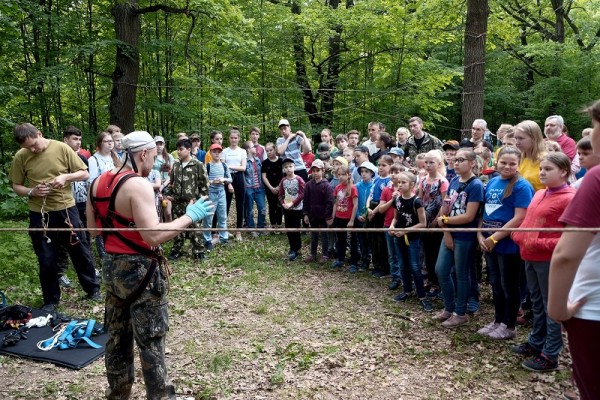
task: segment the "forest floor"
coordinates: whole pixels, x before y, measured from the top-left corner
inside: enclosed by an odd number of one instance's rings
[[[167,338],[167,362],[170,376],[180,398],[210,399],[555,399],[571,388],[568,349],[561,355],[559,371],[543,374],[531,373],[521,367],[522,358],[510,353],[510,346],[526,340],[528,328],[519,328],[517,341],[495,341],[479,336],[476,331],[493,318],[489,286],[483,286],[482,310],[466,325],[454,330],[444,329],[419,307],[415,298],[403,304],[392,302],[393,293],[387,289],[388,279],[375,279],[365,272],[355,274],[330,270],[329,265],[286,261],[287,243],[285,235],[268,235],[216,248],[204,262],[196,263],[184,258],[174,263],[169,297],[170,331]],[[106,387],[104,357],[80,371],[0,355],[1,399],[101,399]],[[82,292],[78,287],[64,292],[60,310],[66,314],[102,319],[104,306],[81,300]],[[133,398],[145,398],[145,390],[137,358],[136,379]],[[434,303],[436,311],[442,308],[441,300]],[[306,245],[309,236],[303,236]]]

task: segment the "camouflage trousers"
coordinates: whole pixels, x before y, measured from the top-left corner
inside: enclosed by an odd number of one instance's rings
[[[186,237],[190,240],[192,247],[192,253],[195,255],[204,252],[204,245],[203,236],[201,231],[193,231],[188,232],[181,232],[175,237],[173,246],[171,252],[181,252]],[[188,204],[187,202],[172,201],[172,208],[173,220],[184,215]],[[193,228],[202,228],[201,222],[192,225]]]
[[[153,277],[137,299],[129,302],[123,302],[138,288],[153,260],[141,255],[106,254],[103,260],[103,276],[107,291],[105,304],[106,310],[105,322],[109,336],[106,346],[105,362],[109,387],[106,393],[107,399],[129,399],[134,380],[134,339],[139,349],[141,365],[148,399],[175,399],[175,388],[169,383],[165,359],[165,338],[168,330],[167,283],[165,269],[161,266],[157,267]]]

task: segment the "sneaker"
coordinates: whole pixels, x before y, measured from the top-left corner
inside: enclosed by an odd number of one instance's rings
[[[316,261],[316,256],[312,255],[308,255],[304,257],[303,260],[306,263],[312,263]]]
[[[527,356],[532,356],[536,357],[540,355],[541,352],[536,350],[527,342],[525,342],[511,348],[511,352],[522,355]]]
[[[483,335],[487,335],[496,329],[500,324],[495,322],[491,322],[483,327],[477,331],[478,334]]]
[[[99,291],[95,291],[87,296],[88,299],[94,301],[94,302],[98,302],[102,301],[102,297]]]
[[[478,312],[480,305],[479,306],[479,301],[473,298],[470,298],[467,303],[466,312],[469,314],[474,314]]]
[[[381,278],[383,276],[383,272],[381,270],[377,269],[376,269],[372,271],[371,275],[376,278]]]
[[[208,241],[204,243],[205,250],[209,252],[213,250],[214,249],[214,245],[213,245],[212,241]]]
[[[394,290],[398,289],[401,283],[401,280],[399,279],[393,279],[388,286],[389,291],[390,290]]]
[[[254,238],[258,238],[260,235],[261,234],[257,231],[253,231],[252,233],[251,231],[251,236]]]
[[[523,315],[517,317],[516,323],[522,326],[527,325],[531,325],[533,322],[533,314],[531,310],[528,310],[523,313]]]
[[[73,287],[71,282],[67,276],[65,275],[61,275],[58,280],[61,287],[69,289]]]
[[[366,265],[362,263],[360,263],[357,265],[358,269],[359,272],[363,272],[367,270],[369,268],[364,266]]]
[[[46,304],[41,307],[41,310],[47,313],[53,313],[55,312],[57,308],[57,304]]]
[[[331,268],[334,269],[342,268],[344,266],[344,262],[339,260],[337,260],[332,263]]]
[[[193,258],[199,261],[201,261],[205,259],[206,257],[204,252],[199,252],[194,255]]]
[[[515,328],[511,329],[507,328],[507,326],[503,323],[501,323],[497,328],[488,334],[489,337],[493,339],[503,340],[508,339],[512,339],[516,337],[516,330]]]
[[[424,299],[420,299],[419,301],[422,307],[423,311],[427,312],[431,312],[433,311],[433,307],[431,303],[427,298],[422,298]]]
[[[398,302],[402,302],[406,300],[411,297],[412,297],[413,293],[411,292],[403,292],[399,294],[395,296],[394,296],[393,300]]]
[[[358,272],[358,267],[355,265],[350,265],[349,269],[348,270],[349,273],[354,273]]]
[[[298,252],[291,250],[288,253],[288,259],[289,261],[293,261],[299,256],[299,252]]]
[[[449,319],[448,319],[440,324],[444,327],[450,329],[466,324],[468,322],[468,318],[466,315],[460,316],[454,313],[453,314]]]
[[[434,316],[433,319],[440,322],[443,322],[447,320],[452,317],[452,313],[448,311],[444,310]]]
[[[432,287],[427,293],[427,297],[433,298],[437,297],[437,295],[441,293],[441,289],[439,288]]]
[[[520,365],[526,369],[535,372],[545,372],[554,371],[558,369],[558,362],[549,358],[542,353],[538,356],[534,358],[529,359],[525,361]]]
[[[237,241],[241,241],[243,240],[241,232],[236,232],[235,236],[235,240]]]

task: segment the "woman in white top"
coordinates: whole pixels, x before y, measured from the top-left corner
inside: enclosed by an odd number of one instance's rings
[[[107,132],[101,132],[96,138],[96,152],[88,159],[89,167],[89,176],[88,183],[90,184],[99,176],[105,172],[110,170],[121,164],[120,160],[114,149],[115,144],[111,134]]]
[[[238,146],[240,138],[240,130],[236,127],[231,127],[229,134],[229,146],[223,150],[221,157],[223,162],[227,164],[231,173],[233,191],[229,190],[226,192],[227,212],[229,214],[232,199],[235,193],[236,205],[236,228],[243,228],[244,212],[245,184],[243,175],[246,168],[247,159],[247,155],[245,150]],[[236,240],[242,240],[241,234],[238,230],[236,233]]]
[[[121,162],[117,154],[114,149],[115,144],[111,134],[107,132],[101,132],[96,138],[96,152],[88,160],[89,175],[88,184],[90,184],[98,177],[102,174],[113,169],[114,168],[121,165]],[[102,259],[105,253],[103,238],[99,234],[95,239],[97,249],[99,257]]]

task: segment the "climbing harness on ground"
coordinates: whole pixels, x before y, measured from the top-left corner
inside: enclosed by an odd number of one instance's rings
[[[91,347],[95,349],[101,348],[102,346],[95,343],[91,340],[91,336],[101,333],[101,329],[95,326],[95,320],[91,319],[78,322],[79,321],[74,320],[66,324],[59,325],[55,328],[56,334],[49,338],[41,341],[37,343],[37,347],[43,351],[49,351],[55,348],[62,350],[77,348],[81,341],[85,342]]]
[[[5,335],[2,340],[2,347],[7,347],[16,345],[21,339],[27,339],[27,330],[23,327],[20,328],[16,327]]]

